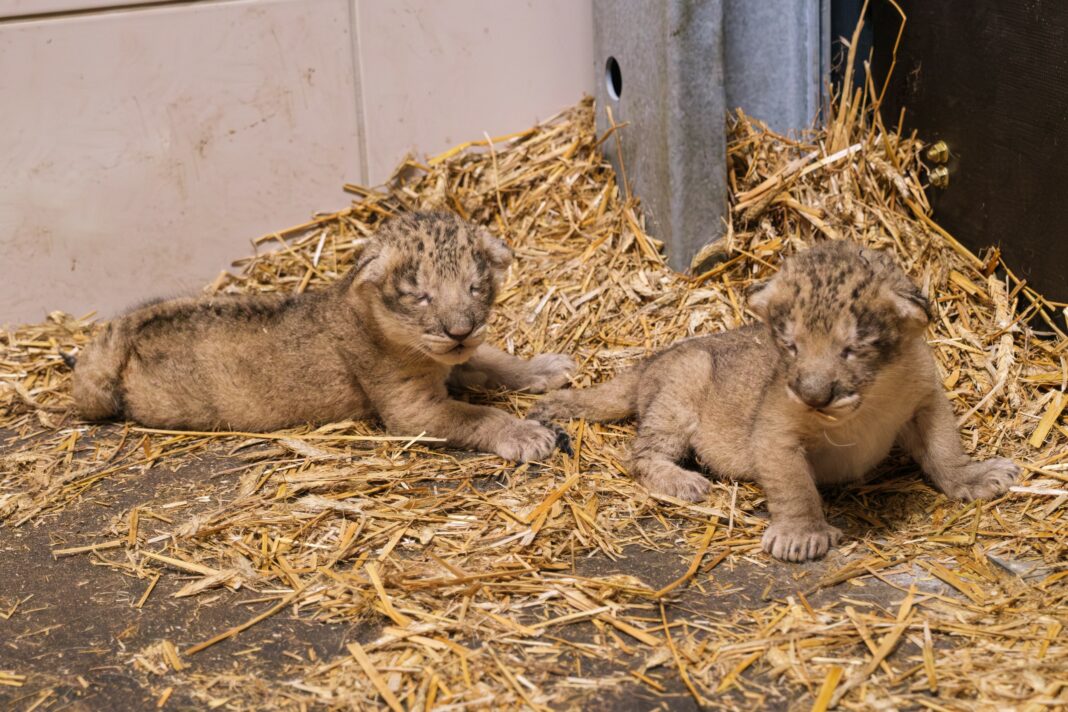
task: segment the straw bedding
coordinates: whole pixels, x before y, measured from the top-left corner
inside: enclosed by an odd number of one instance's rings
[[[46,322],[0,333],[0,426],[11,438],[0,454],[0,519],[6,527],[42,525],[105,478],[128,477],[210,451],[228,453],[230,465],[210,486],[224,488],[214,504],[165,511],[145,500],[70,554],[86,555],[143,580],[147,598],[160,577],[192,577],[178,594],[203,597],[222,586],[250,591],[249,623],[208,640],[174,639],[126,656],[165,697],[182,690],[199,705],[230,709],[333,708],[451,709],[580,707],[631,690],[731,709],[789,705],[859,709],[1043,709],[1065,704],[1068,490],[1068,343],[1060,310],[1001,270],[996,251],[976,258],[929,219],[919,141],[884,130],[860,93],[841,102],[827,128],[795,139],[775,134],[742,114],[732,117],[729,151],[732,215],[725,240],[699,258],[695,277],[669,271],[635,200],[619,190],[601,151],[590,100],[521,134],[467,144],[425,162],[407,161],[384,191],[358,189],[351,208],[255,241],[265,253],[239,262],[208,288],[218,293],[314,290],[342,275],[378,222],[396,211],[443,207],[490,226],[515,248],[517,257],[492,326],[495,341],[520,355],[564,350],[582,364],[574,387],[587,386],[678,338],[732,328],[750,320],[742,297],[748,283],[771,274],[785,256],[819,239],[850,239],[891,251],[933,298],[936,315],[929,334],[970,453],[1013,457],[1027,468],[1016,489],[997,500],[968,505],[945,500],[901,458],[885,464],[886,477],[829,496],[829,517],[846,530],[845,543],[822,564],[799,567],[772,562],[758,550],[767,510],[756,486],[721,482],[699,506],[651,496],[624,476],[631,424],[571,423],[576,455],[518,467],[491,456],[435,450],[412,440],[384,441],[374,423],[345,423],[278,434],[198,435],[151,432],[129,425],[88,426],[67,415],[69,374],[58,352],[86,344],[95,326],[88,319],[53,313]],[[281,682],[267,683],[258,675],[199,671],[198,652],[214,644],[239,646],[243,631],[271,615],[313,617],[336,625],[361,621],[369,632],[335,660],[296,659]],[[473,397],[522,414],[532,396],[483,392]],[[732,584],[748,571],[778,581],[761,592]],[[628,566],[644,552],[656,552],[664,567]],[[886,604],[862,595],[871,589],[887,592]]]

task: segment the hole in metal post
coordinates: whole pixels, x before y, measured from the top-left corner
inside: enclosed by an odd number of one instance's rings
[[[613,57],[609,57],[606,63],[606,70],[605,75],[607,92],[610,98],[619,102],[622,92],[622,76],[620,67],[618,61]]]

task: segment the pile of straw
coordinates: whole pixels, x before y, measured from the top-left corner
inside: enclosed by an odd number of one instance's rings
[[[375,423],[342,423],[312,431],[214,436],[153,432],[130,425],[87,426],[67,415],[69,374],[58,352],[86,344],[92,323],[56,313],[45,323],[0,332],[0,427],[11,436],[0,455],[0,519],[9,527],[41,525],[104,478],[133,477],[150,467],[175,467],[206,452],[226,452],[229,466],[203,487],[217,504],[141,502],[84,545],[55,553],[84,554],[145,581],[141,605],[150,606],[158,580],[193,576],[175,595],[207,596],[220,587],[253,591],[248,623],[209,639],[165,641],[132,657],[156,689],[224,709],[327,708],[457,709],[578,706],[624,694],[692,696],[698,703],[752,709],[791,699],[821,708],[1039,709],[1065,703],[1068,492],[1068,342],[1059,308],[1008,275],[995,252],[976,258],[928,218],[919,141],[883,129],[862,91],[842,101],[827,128],[795,139],[779,135],[740,113],[730,121],[729,172],[732,210],[726,240],[699,259],[701,273],[690,277],[667,270],[657,241],[647,235],[638,201],[624,197],[601,153],[590,100],[518,135],[466,144],[423,163],[408,160],[383,192],[349,187],[358,197],[349,209],[255,241],[271,251],[240,262],[209,288],[218,293],[311,291],[339,278],[381,219],[399,211],[442,207],[492,227],[518,254],[492,327],[493,339],[516,354],[568,351],[582,364],[573,386],[586,386],[677,339],[736,327],[751,320],[742,296],[747,285],[774,272],[785,256],[821,239],[849,239],[891,251],[933,299],[936,316],[929,332],[968,450],[976,456],[1009,455],[1027,468],[1016,489],[995,501],[961,504],[939,495],[908,462],[895,458],[883,468],[891,476],[829,496],[829,517],[847,531],[844,543],[819,566],[772,563],[758,548],[767,517],[761,491],[752,485],[722,482],[701,505],[652,497],[624,475],[631,424],[572,423],[575,454],[519,468],[492,456],[430,450],[417,443],[382,441]],[[272,615],[313,617],[332,624],[366,623],[344,657],[318,661],[293,639],[294,662],[281,672],[207,673],[197,668],[198,652],[217,643],[239,650],[245,629]],[[488,392],[474,397],[520,414],[530,408],[532,396]],[[662,568],[627,564],[644,551],[661,552]],[[755,592],[733,584],[741,578],[760,581]]]

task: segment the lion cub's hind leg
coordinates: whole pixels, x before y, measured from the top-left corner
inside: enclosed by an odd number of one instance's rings
[[[711,489],[711,482],[702,474],[678,465],[693,449],[695,436],[701,420],[700,408],[704,390],[700,385],[710,380],[712,367],[707,352],[685,349],[669,353],[648,369],[639,391],[638,400],[642,406],[637,434],[634,442],[630,467],[632,475],[652,492],[672,496],[689,501],[702,501]]]
[[[629,417],[636,412],[637,393],[642,371],[636,368],[621,373],[609,381],[589,388],[560,390],[550,393],[540,400],[531,411],[528,417],[543,422],[548,422],[556,419],[581,418],[598,422],[621,420]]]
[[[684,468],[677,463],[688,455],[690,447],[690,433],[678,427],[672,427],[664,420],[651,425],[641,424],[634,442],[630,466],[630,474],[653,493],[667,495],[688,501],[702,501],[711,489],[710,481],[703,474]]]
[[[120,388],[123,369],[129,357],[130,343],[123,321],[119,319],[107,326],[105,331],[79,355],[74,368],[72,394],[78,415],[87,420],[102,420],[122,415],[124,405]]]

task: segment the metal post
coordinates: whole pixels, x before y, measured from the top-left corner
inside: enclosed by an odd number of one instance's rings
[[[727,195],[725,118],[736,105],[780,131],[805,128],[818,119],[829,56],[829,0],[594,0],[594,44],[599,130],[610,128],[605,107],[610,107],[616,124],[628,124],[619,134],[621,152],[613,135],[603,147],[621,177],[620,154],[631,191],[641,198],[650,233],[665,242],[671,267],[683,271],[700,248],[722,236],[727,222]]]

